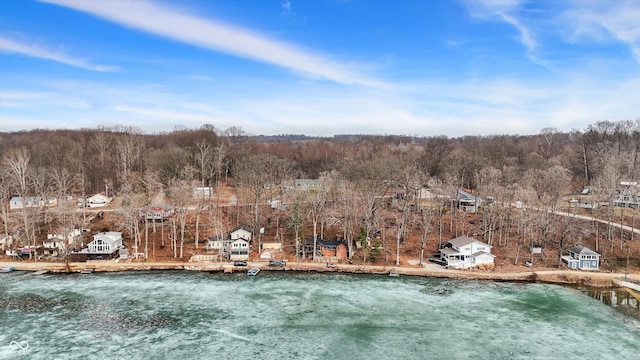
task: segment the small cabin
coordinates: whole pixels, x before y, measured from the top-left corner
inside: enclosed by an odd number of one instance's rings
[[[101,193],[98,193],[83,199],[78,200],[78,207],[88,207],[90,208],[107,206],[112,200],[112,198],[105,195]]]
[[[316,239],[315,244],[316,256],[337,258],[338,259],[346,259],[348,256],[348,249],[347,245],[344,241],[336,240]],[[305,241],[304,248],[306,255],[312,257],[314,248],[314,242],[313,237]]]
[[[139,218],[144,219],[151,221],[163,221],[168,219],[175,215],[175,208],[170,206],[158,206],[154,207],[150,207],[139,210]]]
[[[214,189],[211,187],[195,187],[193,190],[193,198],[196,199],[211,198],[214,194]]]
[[[568,250],[568,255],[562,256],[562,260],[566,262],[568,267],[571,269],[590,270],[598,270],[599,266],[600,254],[591,250],[586,247],[582,245],[577,245]]]
[[[482,199],[465,191],[459,188],[456,193],[452,199],[453,205],[463,211],[470,213],[476,213],[482,204]]]

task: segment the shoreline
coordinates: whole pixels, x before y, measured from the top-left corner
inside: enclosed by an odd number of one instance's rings
[[[640,288],[640,273],[617,273],[589,272],[577,270],[535,270],[510,272],[502,271],[457,270],[444,268],[438,265],[428,264],[424,267],[390,266],[340,264],[333,268],[327,268],[325,263],[297,262],[288,262],[286,268],[269,267],[267,262],[248,262],[248,267],[235,267],[229,261],[224,263],[171,261],[163,262],[126,262],[118,263],[108,260],[82,262],[70,262],[67,269],[66,263],[56,262],[29,262],[0,261],[0,268],[7,266],[12,267],[19,271],[41,271],[45,270],[54,273],[78,273],[89,269],[93,272],[150,271],[159,270],[172,270],[218,272],[230,273],[235,272],[246,272],[250,267],[255,266],[263,270],[278,271],[317,272],[331,272],[355,274],[387,275],[391,269],[395,269],[399,276],[413,276],[500,281],[527,282],[539,282],[566,285],[581,285],[600,288],[615,287],[621,287],[630,288],[636,291]]]

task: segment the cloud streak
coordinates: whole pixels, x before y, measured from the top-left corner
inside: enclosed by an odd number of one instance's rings
[[[54,4],[90,14],[121,25],[184,43],[233,55],[268,63],[313,76],[328,79],[337,83],[377,86],[383,85],[380,81],[363,75],[346,64],[329,59],[325,56],[300,49],[285,42],[274,40],[252,31],[195,15],[146,0],[138,1],[122,0],[104,1],[82,0],[40,0],[44,2]]]
[[[498,20],[509,24],[516,28],[520,34],[519,40],[527,49],[527,54],[532,61],[540,62],[535,53],[540,44],[536,36],[549,31],[549,27],[569,34],[571,41],[585,40],[586,39],[601,42],[620,42],[628,46],[636,60],[640,63],[640,12],[640,3],[636,0],[602,1],[576,0],[565,2],[560,2],[556,4],[558,11],[551,13],[543,20],[530,17],[525,17],[524,0],[463,0],[469,12],[473,17],[483,20]]]
[[[578,38],[582,37],[597,40],[602,40],[606,39],[608,35],[616,40],[626,44],[630,49],[639,63],[640,61],[640,2],[634,0],[628,1],[619,0],[612,4],[608,2],[599,2],[573,1],[570,6],[562,15],[563,22],[569,26],[573,36]]]
[[[530,30],[522,21],[518,16],[518,11],[522,0],[468,0],[466,3],[471,15],[479,18],[500,19],[516,28],[520,34],[520,41],[526,48],[531,53],[538,45],[537,41]]]
[[[2,36],[0,36],[0,51],[28,56],[31,57],[54,61],[67,65],[92,71],[105,72],[115,71],[119,69],[115,66],[105,65],[98,65],[92,64],[81,58],[75,57],[60,51],[49,49],[39,45],[22,42]]]

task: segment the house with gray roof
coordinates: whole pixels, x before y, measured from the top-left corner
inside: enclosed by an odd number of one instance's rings
[[[567,255],[562,256],[562,260],[567,263],[567,265],[570,269],[593,270],[599,270],[599,262],[600,256],[597,252],[593,251],[582,245],[576,245],[569,250]]]
[[[230,260],[248,260],[251,248],[250,247],[252,236],[251,229],[243,225],[237,227],[232,230],[225,236],[219,235],[215,235],[208,238],[206,244],[206,250],[216,252],[220,254],[224,257]]]
[[[441,260],[449,267],[459,269],[477,267],[481,265],[486,266],[493,266],[495,255],[491,254],[491,250],[492,246],[478,240],[465,236],[461,236],[448,241],[440,251]]]
[[[109,231],[111,232],[102,232],[93,236],[94,240],[87,244],[87,247],[77,252],[71,253],[73,261],[100,260],[113,259],[119,255],[119,251],[123,246],[123,238],[121,232]]]
[[[482,204],[482,199],[472,194],[461,189],[458,189],[454,195],[452,201],[455,206],[460,209],[466,212],[472,213],[476,213]]]

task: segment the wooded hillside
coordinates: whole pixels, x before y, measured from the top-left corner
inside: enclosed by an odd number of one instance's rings
[[[529,245],[536,244],[548,249],[544,261],[547,266],[559,263],[558,254],[578,242],[602,253],[612,267],[619,266],[627,254],[639,259],[638,235],[615,226],[622,222],[635,228],[637,210],[604,206],[586,210],[568,200],[609,203],[623,191],[639,193],[633,186],[622,187],[621,183],[639,180],[640,120],[612,122],[604,121],[567,133],[548,127],[533,135],[464,136],[459,138],[370,135],[339,135],[329,138],[314,138],[301,135],[251,136],[238,128],[220,130],[208,124],[196,129],[177,128],[169,133],[145,134],[131,127],[66,130],[38,130],[0,134],[0,193],[4,232],[13,234],[20,243],[33,244],[51,228],[80,226],[83,218],[75,210],[73,199],[102,192],[120,199],[112,216],[121,219],[115,222],[138,245],[146,237],[137,217],[138,209],[159,202],[176,207],[179,242],[191,244],[190,251],[199,251],[195,246],[208,236],[224,233],[241,224],[248,224],[257,235],[259,229],[265,227],[264,239],[276,239],[294,245],[309,236],[346,239],[359,261],[399,262],[436,251],[441,243],[456,235],[467,234],[494,246],[503,263],[513,263],[527,254]],[[56,209],[9,211],[9,198],[33,196],[58,199]],[[455,209],[451,197],[459,189],[493,201],[492,205],[481,206],[475,214]],[[318,179],[319,186],[302,192],[288,185],[295,179]],[[605,224],[549,213],[560,209],[604,219]],[[193,187],[211,187],[217,195],[204,201],[192,199]],[[435,197],[418,196],[423,189]],[[182,257],[183,245],[173,255]],[[520,201],[527,211],[512,205]],[[586,187],[590,192],[579,195]]]

